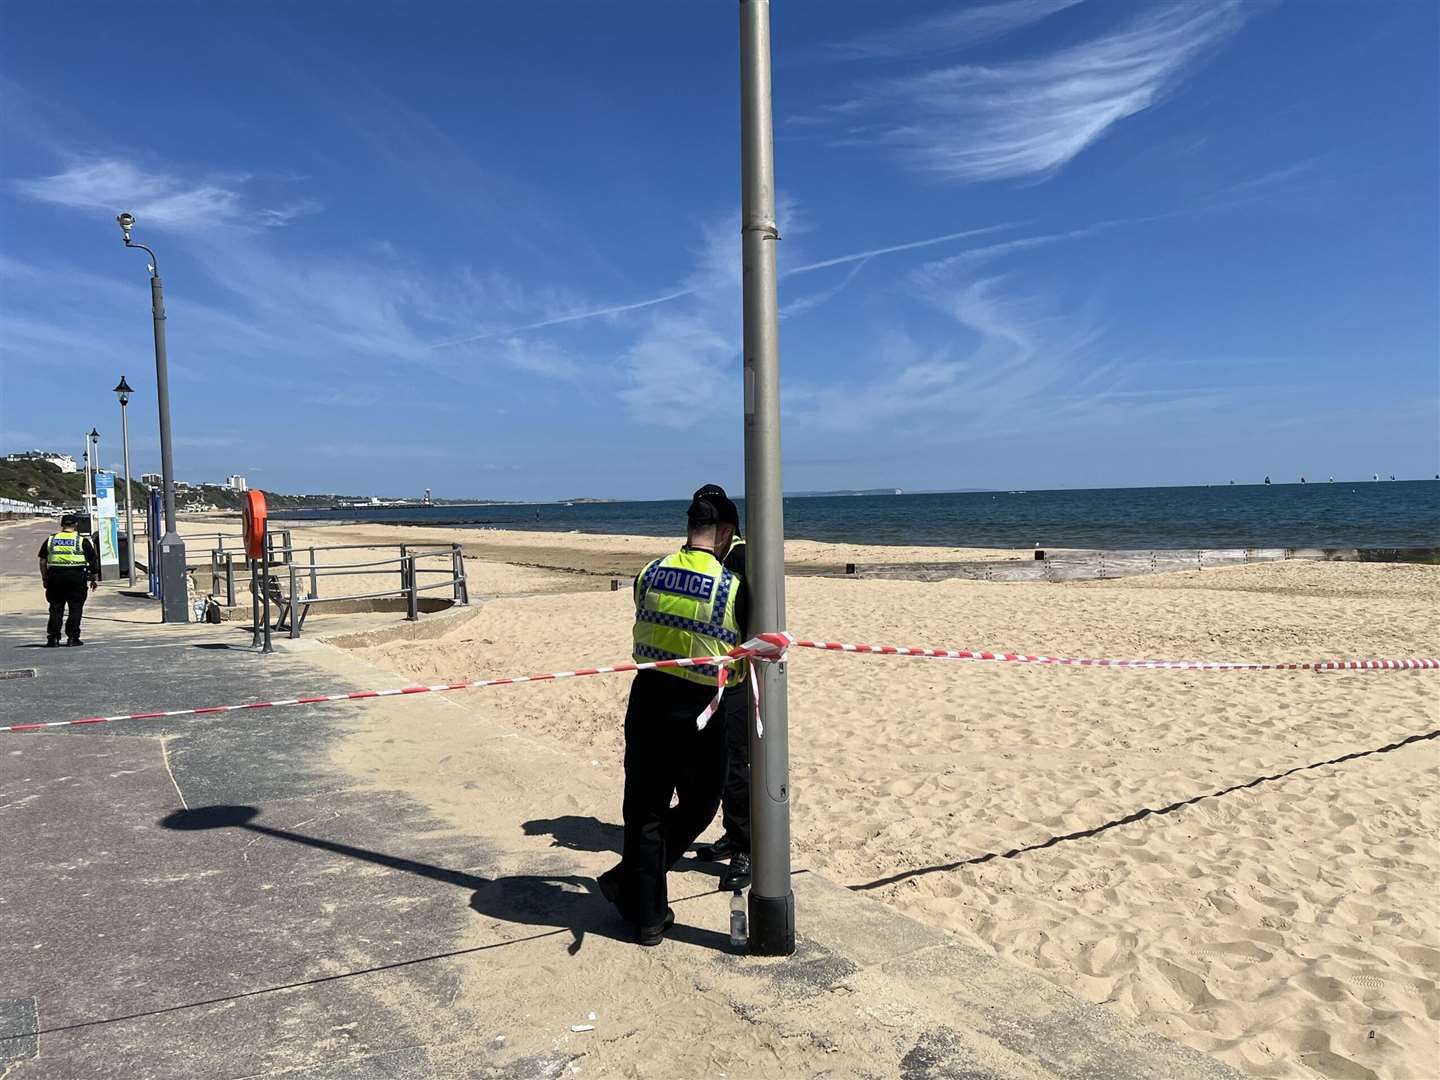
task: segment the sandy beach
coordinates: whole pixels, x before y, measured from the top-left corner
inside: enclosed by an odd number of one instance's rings
[[[1403,739],[1440,730],[1438,673],[1205,673],[1042,668],[799,652],[790,665],[794,862],[873,896],[1258,1077],[1426,1080],[1440,1074],[1440,889],[1440,742]],[[851,547],[797,541],[787,546],[789,630],[811,638],[1075,655],[1266,661],[1400,657],[1436,653],[1440,567],[1291,561],[1083,583],[861,580],[816,575],[846,562],[1029,558],[1026,552]],[[377,665],[424,682],[526,673],[614,662],[629,655],[630,595],[608,584],[672,548],[666,539],[461,529],[306,524],[295,529],[298,544],[462,542],[478,612],[445,636],[357,650]],[[567,748],[619,776],[627,677],[607,677],[454,695],[457,706]],[[358,734],[339,751],[345,769],[402,787],[458,827],[474,826],[475,803],[462,781],[488,753],[459,730],[442,740],[406,732]],[[216,525],[186,521],[187,533]]]
[[[1198,673],[1022,668],[922,660],[799,653],[790,666],[795,862],[854,886],[1260,1077],[1435,1077],[1440,1013],[1440,868],[1437,743],[1426,739],[1387,750],[1388,744],[1440,728],[1440,681],[1431,673]],[[1435,652],[1440,568],[1294,561],[1077,584],[849,580],[792,574],[788,587],[790,630],[828,639],[1100,656],[1265,660],[1410,656]],[[472,589],[490,600],[459,630],[438,639],[362,650],[373,661],[423,681],[565,669],[626,656],[631,600],[588,574],[629,571],[670,546],[658,539],[364,526],[307,530],[307,537],[460,539],[471,554]],[[606,769],[619,770],[627,678],[592,679],[457,696],[462,707],[580,750]],[[484,749],[457,738],[443,748],[387,746],[388,764],[439,813],[463,825],[474,810],[454,778]],[[977,553],[793,543],[786,550],[792,568],[866,561],[943,561]],[[1125,823],[1123,819],[1191,799],[1190,804]],[[354,746],[352,753],[371,759],[381,748]]]

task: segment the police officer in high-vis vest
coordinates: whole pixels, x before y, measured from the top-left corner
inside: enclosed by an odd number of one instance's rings
[[[78,518],[74,513],[61,516],[60,530],[46,539],[39,550],[40,569],[49,607],[46,645],[50,647],[58,646],[63,622],[68,645],[81,646],[81,620],[88,587],[91,591],[98,587],[100,568],[98,555],[90,539],[77,532]]]
[[[722,703],[722,716],[726,727],[727,769],[722,791],[722,820],[724,832],[716,843],[696,847],[696,857],[709,860],[729,860],[729,867],[721,874],[720,885],[725,891],[748,887],[751,880],[750,849],[750,763],[749,732],[753,714],[749,689],[743,682],[749,675],[747,663],[731,667],[736,692],[726,694]],[[739,533],[738,509],[721,486],[707,485],[696,491],[694,497],[712,502],[719,513],[716,550],[724,566],[742,580],[741,611],[745,610],[746,541]],[[742,619],[741,628],[742,641],[750,636],[749,628]]]
[[[657,945],[675,918],[668,904],[666,874],[713,818],[719,804],[726,765],[725,726],[718,715],[697,731],[697,719],[714,698],[721,669],[716,665],[645,670],[635,675],[625,719],[624,843],[622,861],[597,880],[601,891],[635,927],[640,944]],[[633,656],[637,662],[724,655],[739,643],[739,578],[721,564],[715,550],[718,510],[711,502],[697,498],[687,510],[687,542],[680,551],[648,564],[634,582]]]

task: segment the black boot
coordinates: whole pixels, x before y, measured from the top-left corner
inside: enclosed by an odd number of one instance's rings
[[[722,890],[731,891],[747,888],[751,885],[751,864],[749,854],[742,852],[736,852],[731,858],[729,866],[720,879],[720,886]]]
[[[660,944],[666,932],[673,926],[675,919],[673,909],[667,908],[665,919],[662,924],[656,927],[638,927],[637,932],[637,941],[644,946],[654,946]]]
[[[694,850],[696,859],[702,861],[722,861],[735,854],[739,849],[737,844],[726,834],[712,844],[697,843]]]

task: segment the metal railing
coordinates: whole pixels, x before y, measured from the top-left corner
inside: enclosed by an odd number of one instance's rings
[[[237,549],[215,548],[210,552],[212,595],[224,594],[226,607],[236,605],[236,579],[248,577],[252,601],[252,628],[259,645],[262,632],[268,644],[271,602],[281,607],[281,626],[292,639],[299,637],[306,614],[314,605],[396,598],[405,599],[406,620],[417,621],[420,614],[420,593],[449,589],[454,603],[469,605],[469,593],[462,548],[459,543],[431,543],[390,545],[367,543],[294,547],[289,529],[277,534],[267,534],[265,556],[260,560],[249,560],[242,546]],[[321,579],[383,574],[393,567],[399,581],[394,589],[321,595]],[[393,549],[397,555],[363,562],[320,562],[318,555],[340,551]],[[281,576],[270,571],[282,567],[289,586],[280,591]],[[426,575],[441,575],[443,580],[422,582]]]

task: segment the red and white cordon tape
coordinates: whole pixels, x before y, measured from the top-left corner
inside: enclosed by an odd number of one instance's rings
[[[727,666],[749,659],[769,660],[782,657],[788,636],[771,634],[747,642],[723,655],[629,663],[531,675],[467,681],[442,684],[308,696],[232,705],[212,706],[91,717],[83,719],[0,725],[0,733],[34,731],[60,727],[88,725],[129,720],[142,720],[218,714],[242,711],[488,688],[498,686],[551,681],[587,676],[708,665],[721,667],[722,674]],[[717,708],[724,686],[723,680],[716,697],[697,719],[697,727],[703,728]]]
[[[1352,671],[1440,669],[1440,657],[1368,660],[1342,660],[1284,663],[1259,663],[1057,657],[1012,653],[810,641],[783,632],[761,634],[723,655],[620,664],[549,673],[380,690],[368,690],[239,704],[100,716],[81,719],[0,725],[0,733],[30,731],[122,721],[209,715],[243,711],[477,689],[599,675],[709,665],[721,668],[722,678],[715,697],[697,719],[697,727],[703,728],[717,709],[727,681],[724,675],[728,666],[748,660],[771,662],[785,659],[789,648],[806,648],[835,652],[1058,666],[1201,671]],[[759,725],[759,680],[751,679],[751,692],[757,705],[757,729]]]
[[[1064,657],[981,651],[792,640],[790,646],[837,652],[1060,666],[1201,671],[1308,671],[1389,670],[1440,669],[1440,658],[1430,657],[1395,659],[1266,663],[1139,659],[1107,659]]]

